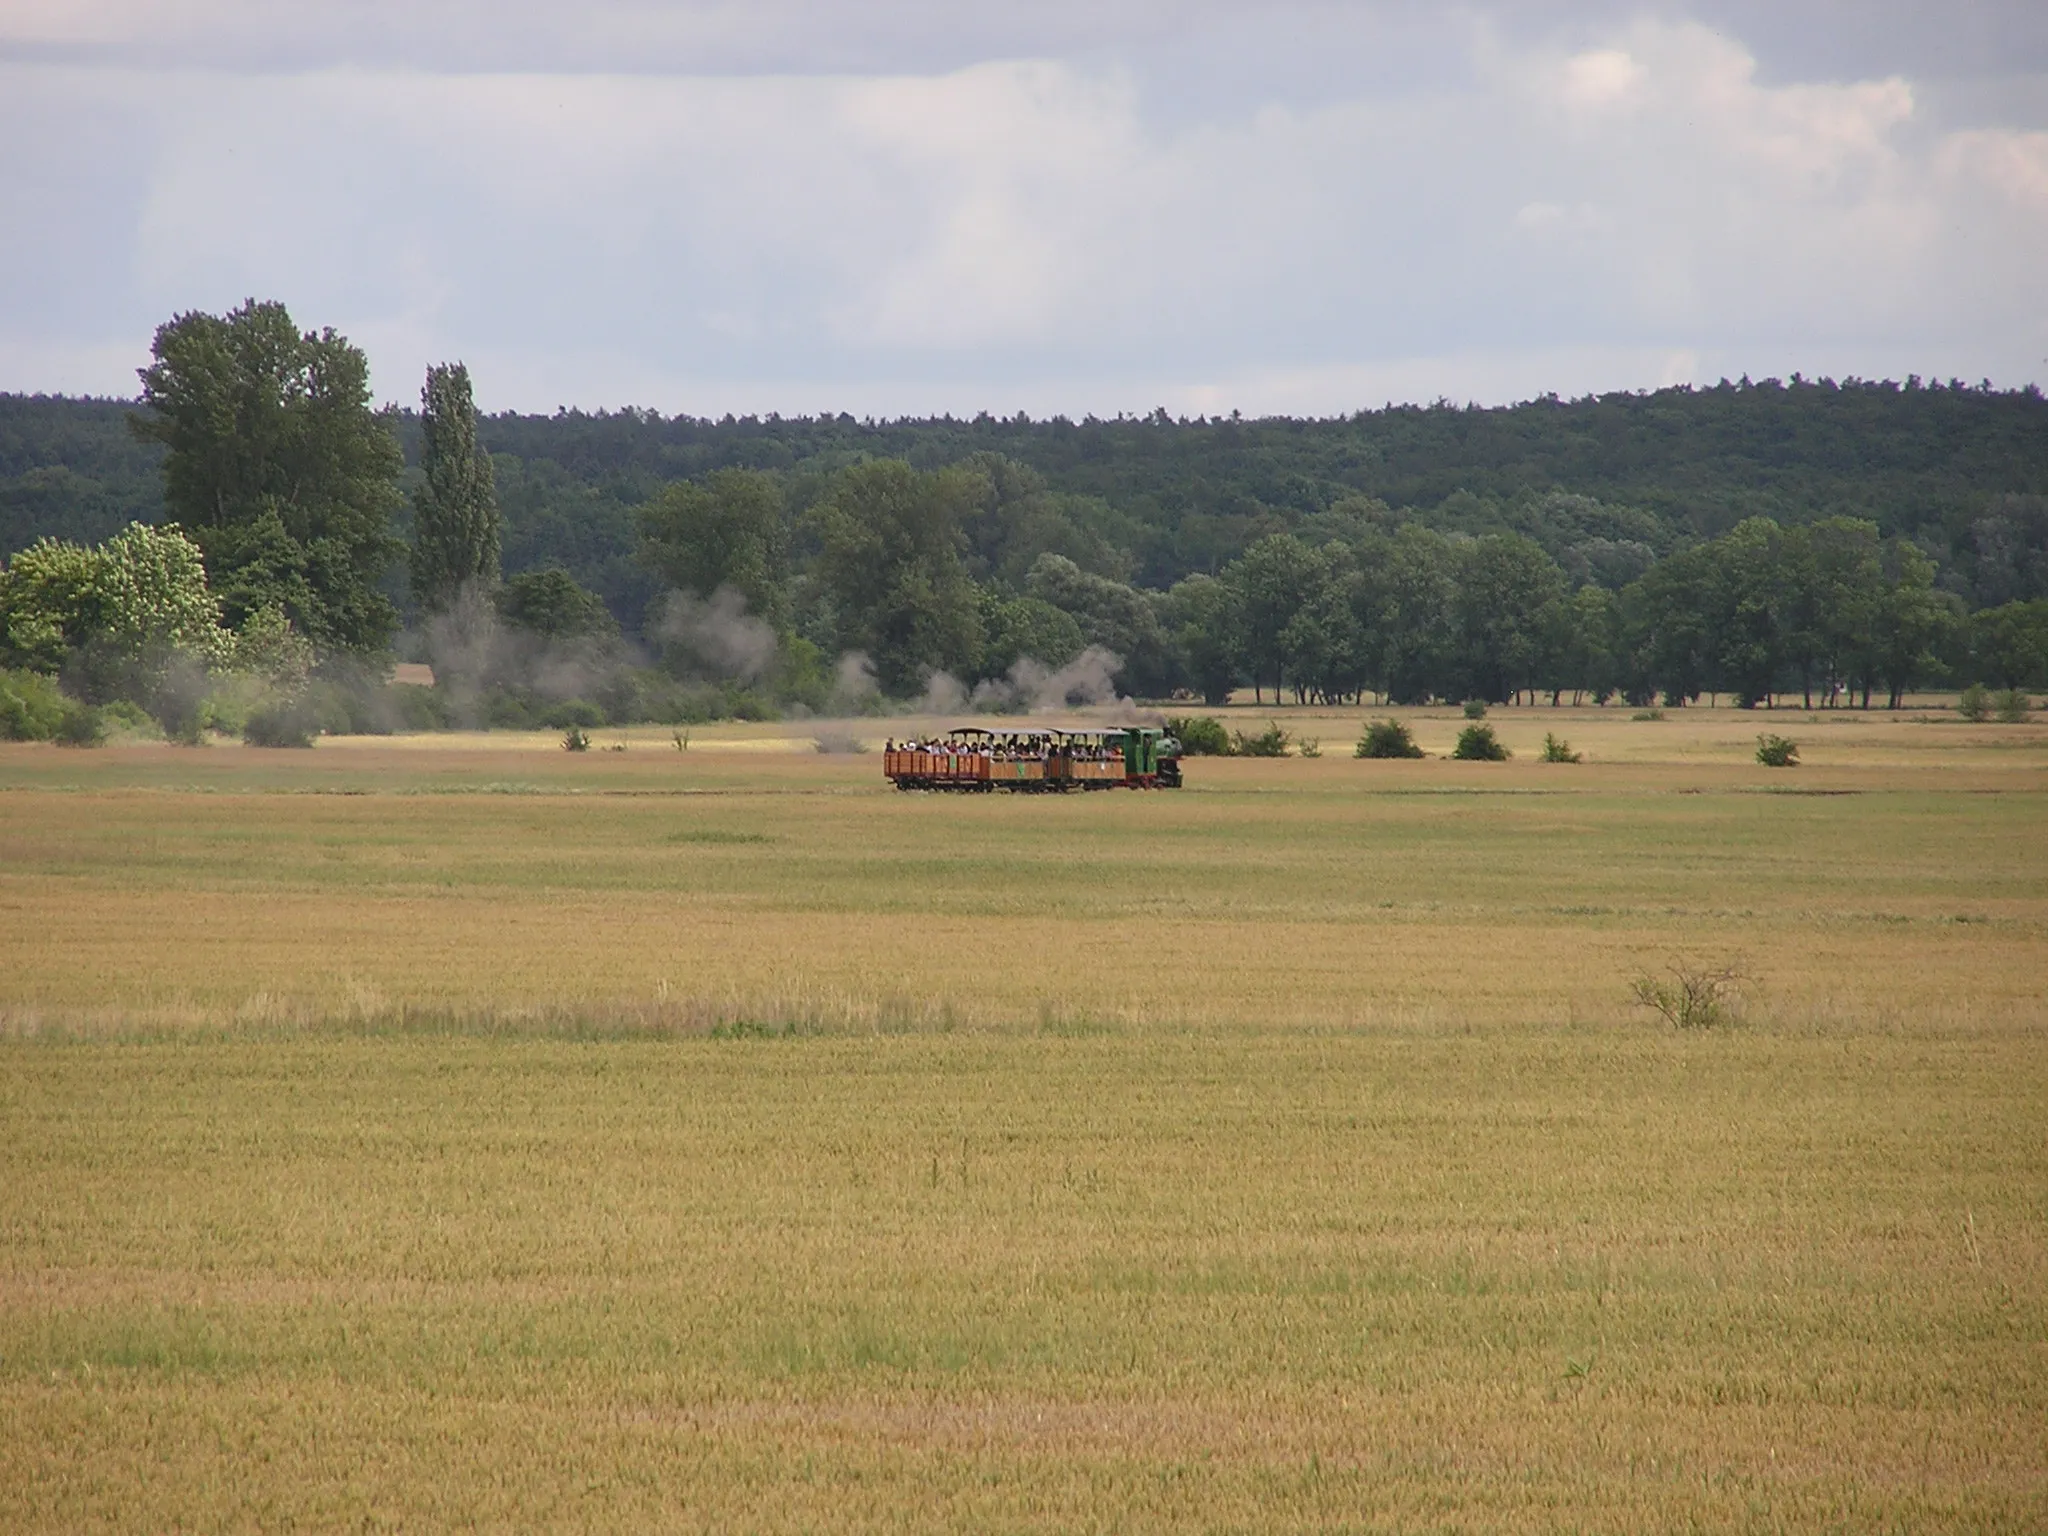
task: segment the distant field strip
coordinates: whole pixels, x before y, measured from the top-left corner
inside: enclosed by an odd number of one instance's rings
[[[2048,773],[1957,765],[1949,779],[1904,767],[1822,769],[1789,783],[1757,768],[1200,762],[1185,793],[1016,800],[894,795],[868,759],[636,755],[592,769],[530,757],[531,793],[496,795],[495,763],[412,748],[371,754],[142,753],[100,760],[45,751],[0,799],[0,1026],[12,1031],[189,1025],[627,1020],[687,1030],[758,1009],[801,1027],[1035,1026],[1047,1018],[1210,1027],[1615,1019],[1632,969],[1677,951],[1738,955],[1763,985],[1760,1000],[1788,1023],[1846,1017],[2032,1017],[2037,981],[2012,955],[2048,938]],[[37,783],[78,764],[99,777]]]

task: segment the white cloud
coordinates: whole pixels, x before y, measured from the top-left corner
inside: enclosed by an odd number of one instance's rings
[[[2048,133],[1933,121],[1908,77],[1771,84],[1742,45],[1700,24],[1636,21],[1564,44],[1459,22],[1439,34],[1464,65],[1402,85],[1163,110],[1160,57],[1133,42],[1106,57],[994,59],[939,73],[774,74],[435,70],[372,63],[314,70],[33,62],[0,65],[0,131],[40,149],[0,167],[0,206],[34,210],[34,226],[0,231],[0,388],[131,388],[121,369],[171,311],[277,295],[307,324],[334,323],[369,348],[383,394],[409,400],[428,361],[465,356],[489,405],[646,403],[668,409],[892,410],[1343,409],[1389,397],[1483,398],[1679,381],[1705,370],[1956,371],[2014,382],[2048,373],[2048,337],[2032,270],[2048,243]],[[609,49],[749,48],[837,11],[609,5],[590,24]],[[134,54],[174,47],[176,29],[108,1],[11,13],[0,31],[5,48]],[[317,9],[254,38],[285,53],[330,46],[336,13]],[[254,12],[189,0],[179,12],[199,35],[224,37]],[[1327,23],[1317,47],[1352,47],[1363,79],[1384,34]],[[1105,35],[1144,41],[1173,6],[1121,6]],[[559,37],[542,11],[519,12],[513,38]],[[437,38],[468,12],[441,6],[422,25]],[[371,4],[372,39],[398,10]],[[1086,31],[1072,7],[1048,25]]]

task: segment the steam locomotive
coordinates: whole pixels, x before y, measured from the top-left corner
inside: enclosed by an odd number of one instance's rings
[[[885,776],[901,790],[1057,792],[1117,788],[1181,788],[1180,742],[1157,726],[1067,730],[964,727],[935,739],[888,743],[883,764]]]

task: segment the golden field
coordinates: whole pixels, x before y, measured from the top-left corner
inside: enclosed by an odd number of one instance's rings
[[[2048,931],[2048,728],[1843,714],[1495,710],[1509,764],[1353,762],[1360,712],[1233,711],[1323,738],[1320,760],[1191,760],[1182,794],[955,798],[892,793],[872,755],[820,755],[796,725],[598,733],[587,756],[542,736],[326,741],[315,751],[0,748],[0,1527],[1210,1528],[1263,1529],[2039,1528],[2048,1521],[2048,1085],[2040,980]],[[1752,980],[1738,1025],[1683,1033],[1630,1006],[1631,979],[1681,961],[1737,964]],[[1804,766],[1767,771],[1748,759],[1759,729],[1797,738]],[[1434,753],[1463,725],[1453,712],[1400,712]],[[1574,767],[1533,761],[1546,729],[1588,754]],[[917,722],[857,722],[870,747]]]

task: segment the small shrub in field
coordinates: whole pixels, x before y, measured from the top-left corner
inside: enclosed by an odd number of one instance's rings
[[[1631,720],[1637,722],[1645,722],[1660,721],[1665,718],[1664,711],[1660,708],[1653,708],[1636,712],[1631,715]]]
[[[1229,734],[1220,722],[1210,717],[1182,717],[1169,719],[1166,723],[1167,730],[1180,742],[1184,756],[1231,755],[1232,748]]]
[[[1320,738],[1304,738],[1300,739],[1298,745],[1299,755],[1304,758],[1319,758],[1322,754]]]
[[[1464,717],[1469,720],[1477,721],[1483,719],[1488,712],[1488,707],[1485,701],[1475,698],[1464,700],[1462,708]]]
[[[1781,735],[1767,734],[1758,736],[1756,761],[1763,765],[1773,767],[1789,767],[1798,765],[1798,749],[1796,743]]]
[[[1553,733],[1546,733],[1541,760],[1547,763],[1577,763],[1581,761],[1581,754],[1571,749],[1570,744]]]
[[[1966,722],[1981,722],[1988,718],[1990,711],[1990,694],[1981,683],[1973,683],[1962,691],[1958,701],[1958,712]]]
[[[1421,748],[1416,744],[1408,727],[1399,721],[1389,719],[1369,722],[1353,754],[1359,759],[1419,759],[1425,755]]]
[[[258,748],[303,749],[312,748],[316,723],[313,713],[299,700],[269,704],[251,712],[244,723],[242,734],[245,744]]]
[[[571,725],[564,734],[562,744],[565,750],[573,752],[585,752],[589,750],[590,740],[584,729],[579,725]]]
[[[2017,689],[2008,689],[1997,695],[1996,708],[1997,719],[2003,723],[2024,723],[2032,710],[2031,700],[2024,691]]]
[[[1287,756],[1293,739],[1286,730],[1270,720],[1267,729],[1255,736],[1247,736],[1241,731],[1233,734],[1232,755],[1266,758],[1278,758]]]
[[[1636,1005],[1657,1013],[1677,1029],[1700,1029],[1738,1022],[1749,978],[1735,965],[1711,967],[1680,960],[1671,964],[1662,976],[1644,972],[1633,979],[1630,992]]]
[[[1512,754],[1496,737],[1491,727],[1480,723],[1467,726],[1460,734],[1451,757],[1458,760],[1499,762],[1507,760]]]

